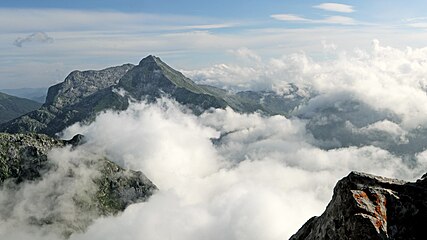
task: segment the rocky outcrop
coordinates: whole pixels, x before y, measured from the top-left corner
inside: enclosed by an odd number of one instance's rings
[[[307,240],[316,239],[425,239],[425,231],[427,215],[427,180],[426,175],[420,180],[416,182],[407,182],[399,180],[380,177],[357,172],[353,172],[338,182],[334,190],[334,194],[331,201],[323,214],[319,217],[313,217],[294,235],[289,239],[296,240],[303,239]]]
[[[107,68],[99,71],[90,70],[86,71],[74,71],[69,74],[63,82],[49,88],[47,95],[45,106],[51,105],[59,109],[76,104],[85,98],[97,92],[108,88],[118,83],[118,82],[128,71],[135,66],[131,64],[125,64],[121,66]]]
[[[53,139],[45,135],[31,134],[27,135],[21,134],[16,134],[16,135],[0,133],[0,183],[3,183],[7,179],[13,179],[18,183],[19,183],[25,180],[33,180],[40,177],[43,173],[48,170],[47,152],[54,147],[61,147],[65,146],[65,142],[60,140]]]
[[[34,225],[47,226],[66,236],[74,232],[83,231],[95,219],[101,216],[113,215],[124,210],[129,204],[145,201],[158,189],[142,172],[126,170],[102,156],[88,155],[84,152],[79,155],[75,156],[76,152],[85,139],[80,134],[68,141],[60,140],[39,134],[10,134],[0,133],[0,193],[2,197],[0,201],[0,219],[13,219],[14,214],[18,211],[20,219],[24,218],[26,222]],[[49,151],[64,149],[59,155],[49,156]],[[33,199],[28,204],[22,195]],[[64,155],[72,156],[71,160],[67,159]],[[24,206],[25,210],[19,209]]]
[[[126,109],[128,105],[128,101],[120,96],[112,92],[112,86],[116,85],[120,78],[128,72],[134,66],[130,64],[125,64],[121,66],[112,67],[97,71],[90,70],[88,71],[73,71],[63,82],[49,88],[45,104],[39,109],[20,117],[0,125],[0,132],[17,133],[41,133],[53,136],[67,127],[77,122],[92,120],[98,112],[107,109]]]

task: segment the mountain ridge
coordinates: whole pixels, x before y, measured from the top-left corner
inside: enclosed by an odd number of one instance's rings
[[[64,81],[49,88],[45,104],[39,109],[16,119],[0,125],[0,131],[12,133],[24,133],[33,132],[42,133],[53,136],[67,127],[77,122],[88,122],[93,121],[98,113],[107,110],[126,110],[131,100],[153,102],[157,99],[165,96],[173,99],[191,109],[194,113],[199,114],[208,109],[230,107],[236,111],[246,113],[260,111],[266,114],[281,114],[286,115],[302,102],[303,98],[296,100],[293,105],[288,103],[292,100],[278,97],[275,93],[264,94],[250,91],[235,94],[222,89],[211,86],[197,84],[153,55],[149,55],[141,60],[138,65],[126,64],[97,71],[92,70],[84,71],[72,71]],[[126,94],[122,95],[118,93],[122,88]],[[286,105],[293,107],[282,108]]]

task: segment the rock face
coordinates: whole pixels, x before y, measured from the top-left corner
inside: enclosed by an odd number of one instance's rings
[[[22,115],[26,114],[39,108],[42,105],[39,103],[28,99],[16,97],[6,94],[0,92],[0,123],[3,123],[9,121]]]
[[[26,222],[35,225],[51,227],[60,234],[67,236],[74,232],[83,231],[95,219],[102,216],[115,214],[124,210],[129,204],[144,201],[158,189],[143,173],[124,169],[102,156],[82,154],[75,156],[75,151],[84,140],[80,134],[69,141],[58,140],[41,134],[10,134],[0,133],[0,193],[2,197],[0,201],[0,218],[13,219],[15,214],[19,212],[19,219],[24,218]],[[48,157],[48,151],[55,149],[65,149],[61,154]],[[23,194],[32,201],[23,200]],[[72,156],[71,160],[66,158],[64,154]]]
[[[307,99],[303,96],[297,94],[298,90],[296,86],[291,87],[289,92],[281,95],[271,92],[256,92],[250,91],[238,93],[234,93],[215,87],[197,84],[156,57],[150,55],[139,62],[138,66],[127,64],[117,67],[108,68],[100,71],[74,71],[61,83],[49,88],[46,102],[41,109],[32,112],[14,120],[0,125],[0,131],[12,133],[26,133],[31,132],[42,133],[52,136],[69,126],[77,122],[91,122],[99,112],[110,109],[119,111],[127,109],[130,100],[143,100],[153,103],[157,99],[164,96],[169,97],[190,108],[197,114],[202,113],[205,109],[230,107],[239,112],[248,112],[261,111],[267,114],[282,114],[287,115],[295,108]]]
[[[294,235],[290,239],[294,240],[303,239],[397,239],[425,239],[425,231],[427,215],[427,180],[426,175],[420,180],[414,183],[380,177],[356,172],[353,172],[338,182],[334,190],[334,194],[332,199],[325,211],[320,217],[313,217]]]
[[[135,66],[131,64],[126,64],[116,67],[112,67],[98,71],[88,70],[90,71],[74,71],[67,76],[64,82],[60,83],[49,88],[45,105],[50,105],[60,109],[77,104],[78,103],[87,97],[97,92],[108,88],[118,83],[121,77],[125,75],[128,71]]]
[[[93,119],[98,112],[107,108],[116,109],[123,109],[127,108],[128,102],[112,92],[112,86],[115,85],[122,76],[134,66],[130,64],[126,64],[121,66],[108,68],[98,71],[74,71],[61,83],[53,86],[49,88],[45,104],[39,109],[29,113],[23,116],[0,125],[0,132],[19,133],[42,133],[52,136],[69,126],[77,122]],[[107,106],[104,102],[108,100]]]

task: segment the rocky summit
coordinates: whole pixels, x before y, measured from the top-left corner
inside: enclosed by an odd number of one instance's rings
[[[12,134],[0,133],[0,192],[2,196],[0,203],[8,208],[0,210],[0,218],[12,219],[17,218],[25,221],[30,224],[50,228],[60,234],[67,236],[75,232],[84,231],[97,217],[112,215],[124,210],[130,204],[147,200],[158,188],[141,172],[126,170],[104,157],[81,152],[78,147],[84,140],[82,136],[78,135],[69,141],[59,140],[40,134]],[[24,194],[37,202],[27,202],[20,198]]]
[[[403,239],[407,240],[412,239],[425,239],[425,231],[427,215],[427,174],[421,179],[415,182],[408,182],[365,174],[363,173],[353,172],[338,182],[334,190],[334,194],[324,213],[319,217],[313,217],[294,235],[290,238],[291,240],[330,239],[352,239],[356,240],[363,239]]]

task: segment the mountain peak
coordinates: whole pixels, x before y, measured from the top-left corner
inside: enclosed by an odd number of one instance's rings
[[[159,64],[157,63],[162,62],[159,58],[153,55],[148,55],[148,56],[142,59],[139,63],[139,65],[152,64],[152,63]]]

